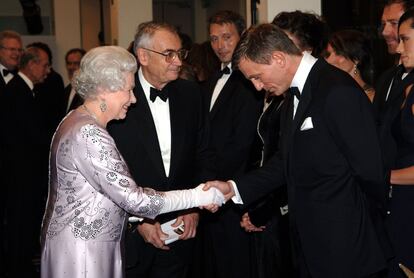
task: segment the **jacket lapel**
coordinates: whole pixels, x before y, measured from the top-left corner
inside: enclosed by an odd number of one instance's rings
[[[180,160],[183,147],[184,138],[185,134],[180,133],[180,131],[186,130],[185,125],[187,120],[182,112],[186,105],[186,99],[182,96],[180,91],[176,89],[174,82],[168,86],[170,114],[171,136],[171,154],[170,165],[169,178],[172,178],[176,172],[177,166],[180,165]]]
[[[311,101],[312,96],[311,91],[311,87],[309,83],[310,82],[306,82],[302,92],[301,95],[300,101],[299,101],[295,116],[294,117],[292,125],[292,130],[290,131],[294,132],[299,128],[299,124],[303,122],[304,118],[304,115]]]
[[[232,93],[234,92],[234,88],[236,84],[237,83],[233,80],[238,77],[236,77],[236,72],[233,72],[223,87],[213,106],[211,111],[210,112],[210,119],[213,119],[222,106],[225,105],[227,99],[231,97]],[[214,86],[213,89],[214,91]]]

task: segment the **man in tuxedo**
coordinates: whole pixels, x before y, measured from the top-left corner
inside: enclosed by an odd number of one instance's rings
[[[282,127],[280,151],[258,170],[227,182],[209,182],[206,187],[215,186],[235,202],[248,205],[287,182],[291,231],[298,277],[374,277],[386,267],[386,257],[382,240],[383,230],[378,230],[379,208],[384,205],[386,194],[385,179],[375,125],[368,100],[361,89],[349,75],[327,64],[323,59],[318,60],[306,53],[301,53],[282,30],[272,24],[264,24],[249,29],[242,37],[235,54],[234,61],[246,77],[253,83],[257,90],[266,90],[279,95],[290,89],[290,93],[281,122]]]
[[[58,73],[50,66],[49,72],[46,78],[43,82],[35,84],[34,90],[36,93],[37,100],[41,107],[41,109],[44,115],[43,120],[46,127],[50,143],[56,129],[63,117],[62,110],[60,105],[64,92],[64,85],[62,76]],[[49,58],[49,65],[53,65],[53,57],[52,52],[49,46],[42,42],[33,42],[26,46],[27,48],[32,47],[36,47],[41,49],[45,51]]]
[[[161,191],[193,187],[213,175],[208,174],[209,155],[207,151],[208,135],[201,91],[196,83],[178,79],[180,68],[188,51],[182,49],[180,39],[174,27],[164,23],[147,22],[139,25],[135,38],[134,48],[140,64],[140,68],[136,76],[134,92],[137,102],[129,111],[125,120],[112,123],[108,129],[114,138],[118,148],[125,159],[137,184],[149,186]],[[171,213],[158,217],[153,221],[145,219],[137,225],[131,222],[126,235],[126,277],[185,277],[192,259],[193,244],[199,217],[198,210],[187,210],[176,213]],[[175,226],[184,224],[183,232],[178,241],[169,244],[165,243],[166,236],[161,229],[162,224],[172,220]]]
[[[84,49],[78,48],[72,48],[66,53],[65,57],[66,67],[68,75],[69,81],[71,82],[74,74],[76,70],[78,70],[80,66],[80,62],[82,58],[86,52]],[[72,89],[71,83],[69,83],[64,90],[64,100],[63,104],[64,114],[65,114],[81,105],[83,102],[82,98]]]
[[[210,142],[209,146],[213,153],[216,178],[223,180],[242,174],[253,167],[253,163],[258,161],[260,152],[256,128],[257,123],[261,110],[263,96],[258,93],[252,85],[242,74],[238,69],[233,69],[231,61],[236,47],[242,33],[245,29],[245,21],[240,15],[231,11],[220,11],[212,16],[209,20],[209,33],[211,46],[221,63],[221,71],[217,72],[211,79],[206,82],[206,108],[209,112],[210,130]],[[248,234],[238,226],[243,214],[239,207],[231,203],[227,203],[218,213],[203,215],[201,228],[202,234],[202,248],[201,271],[205,277],[249,277],[250,267],[249,269],[250,258]]]
[[[34,274],[33,257],[40,253],[39,238],[40,227],[45,204],[44,197],[47,193],[49,140],[44,123],[43,114],[36,93],[33,89],[36,84],[43,82],[49,72],[49,57],[45,51],[37,47],[29,47],[23,54],[20,60],[19,71],[7,85],[4,92],[0,97],[0,114],[3,124],[3,131],[1,141],[4,151],[4,157],[7,162],[4,166],[6,172],[4,184],[6,188],[4,193],[6,202],[6,227],[7,249],[6,268],[8,277],[30,277]]]
[[[0,83],[0,93],[2,93],[6,85],[13,77],[17,73],[17,69],[23,49],[22,48],[22,41],[20,35],[16,32],[7,30],[0,32],[0,76],[1,74]]]
[[[17,67],[19,63],[22,51],[22,43],[21,38],[19,34],[13,31],[2,31],[0,34],[0,95],[3,94],[6,85],[13,77],[17,72]],[[4,273],[4,258],[4,242],[5,241],[4,234],[4,213],[5,205],[4,193],[0,200],[0,245],[0,277],[2,277]],[[3,164],[7,162],[4,160],[4,156],[2,146],[0,146],[0,175],[4,177],[3,168]]]

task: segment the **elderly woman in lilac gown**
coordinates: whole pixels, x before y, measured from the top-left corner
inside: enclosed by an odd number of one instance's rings
[[[134,74],[137,68],[135,58],[124,49],[114,46],[107,46],[93,49],[85,55],[81,62],[81,68],[75,75],[72,85],[77,92],[84,100],[84,104],[69,114],[62,122],[55,133],[51,147],[50,162],[49,196],[42,226],[41,242],[42,246],[41,267],[42,278],[60,277],[90,277],[122,277],[124,271],[121,251],[122,237],[128,214],[150,218],[165,212],[209,205],[214,207],[220,205],[224,199],[222,194],[216,190],[203,191],[201,185],[193,189],[176,191],[160,192],[138,186],[131,177],[128,168],[105,127],[109,121],[125,118],[129,106],[136,102],[132,89],[134,85]]]

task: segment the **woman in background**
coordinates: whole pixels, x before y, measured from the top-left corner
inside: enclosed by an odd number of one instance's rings
[[[355,30],[342,30],[332,34],[329,40],[324,56],[327,62],[350,74],[361,87],[364,91],[371,102],[372,102],[375,94],[374,88],[372,87],[374,74],[374,69],[372,51],[369,42],[363,33]]]

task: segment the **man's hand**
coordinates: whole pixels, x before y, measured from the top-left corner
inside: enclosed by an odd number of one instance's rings
[[[232,184],[228,181],[228,182],[219,181],[215,180],[217,181],[212,181],[206,182],[204,188],[203,186],[203,190],[207,190],[212,187],[214,187],[221,191],[222,192],[224,196],[226,201],[227,201],[232,198],[235,194]]]
[[[251,223],[248,213],[246,212],[242,217],[241,221],[240,222],[241,227],[245,229],[246,232],[262,232],[265,228],[265,226],[257,227]]]
[[[157,221],[153,224],[145,222],[137,226],[137,230],[142,237],[143,237],[144,241],[151,244],[155,247],[164,250],[169,250],[169,247],[165,245],[164,240],[169,236],[162,232],[160,224]]]
[[[178,238],[182,240],[186,240],[192,238],[196,237],[196,232],[199,220],[199,213],[197,212],[192,212],[179,216],[174,224],[171,225],[174,227],[178,227],[183,221],[184,225],[184,233]]]

